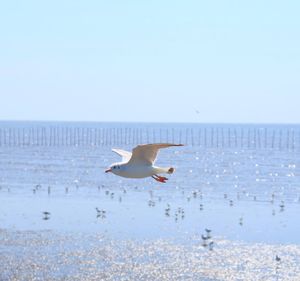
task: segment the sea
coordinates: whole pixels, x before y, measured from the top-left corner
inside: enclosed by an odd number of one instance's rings
[[[300,125],[163,123],[31,122],[1,121],[0,129],[0,259],[3,269],[0,275],[0,280],[300,280],[300,223]],[[112,151],[112,147],[130,151],[138,144],[163,142],[180,143],[185,146],[161,149],[155,165],[175,168],[175,172],[168,176],[168,183],[158,183],[151,178],[141,179],[126,179],[104,172],[112,163],[120,161],[120,157]]]

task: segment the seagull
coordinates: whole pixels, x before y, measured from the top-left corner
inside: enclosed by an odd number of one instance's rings
[[[176,170],[172,167],[165,168],[156,166],[154,165],[159,149],[176,146],[183,146],[183,144],[155,143],[157,144],[145,144],[136,146],[132,151],[132,153],[124,150],[118,149],[112,149],[112,151],[116,153],[122,157],[122,162],[115,163],[110,166],[110,168],[105,171],[106,173],[111,172],[116,175],[127,178],[140,178],[151,177],[157,181],[165,184],[168,178],[157,175],[163,173],[171,174]]]

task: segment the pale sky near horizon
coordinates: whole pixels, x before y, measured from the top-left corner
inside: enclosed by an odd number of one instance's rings
[[[123,1],[119,0],[105,1],[56,1],[17,1],[13,0],[0,3],[0,120],[125,121],[259,123],[300,123],[300,1],[257,0],[249,1],[192,1],[160,0],[146,1]]]

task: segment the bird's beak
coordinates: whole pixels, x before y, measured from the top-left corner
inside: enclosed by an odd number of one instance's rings
[[[111,168],[110,168],[106,170],[105,169],[105,173],[112,172]]]

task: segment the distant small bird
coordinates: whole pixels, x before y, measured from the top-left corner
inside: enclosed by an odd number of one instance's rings
[[[209,237],[203,235],[203,234],[201,235],[202,241],[202,245],[203,247],[207,247],[207,242],[209,238]]]
[[[279,261],[280,263],[281,259],[277,254],[275,259],[278,263]]]
[[[150,201],[149,199],[148,204],[150,207],[154,207],[155,205],[155,201],[151,200]]]
[[[213,250],[214,242],[212,240],[209,244],[209,250],[212,251]]]
[[[280,210],[280,212],[283,212],[285,209],[285,205],[283,201],[282,201],[280,205],[279,204]]]
[[[202,234],[201,236],[202,240],[206,241],[207,240],[211,238],[207,236],[205,236]]]
[[[239,222],[239,223],[242,227],[243,223],[243,217],[240,217]]]
[[[176,170],[172,167],[165,168],[154,166],[154,165],[159,149],[175,146],[184,146],[180,144],[158,143],[156,144],[149,144],[139,145],[132,150],[132,153],[124,150],[118,149],[112,149],[112,151],[123,157],[122,158],[122,162],[116,163],[111,165],[110,168],[105,171],[106,173],[111,172],[116,175],[123,177],[130,178],[140,178],[151,177],[157,181],[165,184],[168,178],[157,175],[163,173],[171,174]]]
[[[43,214],[44,215],[43,220],[49,220],[50,216],[49,218],[50,215],[50,212],[46,211],[44,211]]]
[[[200,114],[200,111],[197,109],[195,109],[195,113],[198,114]]]
[[[106,211],[105,210],[101,210],[97,207],[95,208],[97,212],[97,218],[102,217],[100,218],[105,218],[106,216]]]
[[[211,238],[211,234],[212,230],[211,229],[207,229],[207,227],[205,230],[208,238]]]

